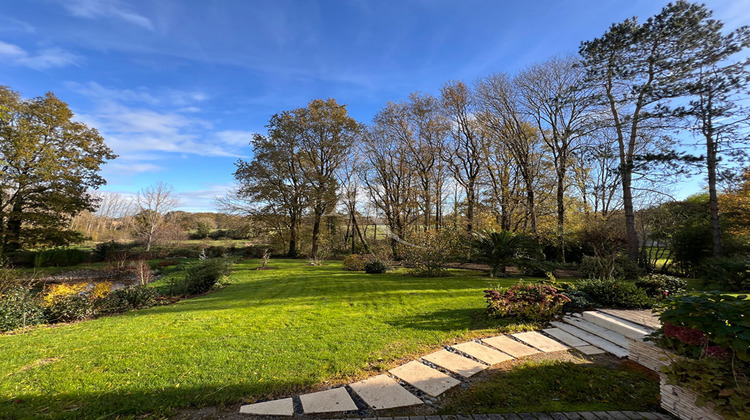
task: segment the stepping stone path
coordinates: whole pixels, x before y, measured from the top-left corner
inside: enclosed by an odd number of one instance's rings
[[[294,413],[293,398],[285,398],[283,399],[246,405],[245,405],[240,408],[240,413],[245,414],[250,414],[264,416],[292,416]]]
[[[307,394],[301,395],[300,400],[305,414],[324,413],[330,412],[351,411],[359,410],[357,406],[345,388],[336,388],[328,390]]]
[[[353,391],[359,395],[369,406],[376,410],[410,406],[423,404],[423,401],[412,394],[387,375],[379,375],[350,385]]]
[[[416,361],[413,361],[388,371],[393,375],[431,396],[436,397],[451,388],[461,383],[460,381],[435,369]]]
[[[350,390],[344,387],[300,395],[299,399],[303,413],[307,414],[361,411],[363,402],[374,410],[381,410],[425,404],[423,400],[409,390],[416,389],[430,397],[435,397],[460,384],[468,378],[496,364],[510,360],[540,353],[564,351],[574,349],[586,355],[610,353],[618,357],[627,357],[627,338],[636,339],[658,327],[658,320],[646,311],[603,310],[587,312],[564,317],[562,322],[553,321],[550,327],[538,332],[527,332],[484,338],[481,342],[473,341],[456,344],[390,370],[387,374],[378,375],[349,385]],[[575,413],[515,413],[462,416],[399,417],[398,420],[502,420],[554,420],[671,419],[671,416],[658,413],[612,412],[579,412]],[[295,406],[292,397],[276,400],[244,405],[240,409],[240,413],[261,416],[295,416]],[[437,370],[443,369],[451,374]],[[353,396],[358,398],[356,404]]]
[[[469,342],[453,345],[452,347],[487,364],[492,365],[513,359],[513,357],[491,348],[472,341],[473,342]]]
[[[422,359],[467,378],[486,369],[488,366],[477,362],[446,350],[441,350],[422,357]]]
[[[539,351],[531,347],[525,345],[506,336],[499,336],[483,339],[482,341],[487,344],[512,356],[518,358],[539,353]]]
[[[513,336],[527,344],[536,348],[544,352],[548,352],[565,351],[569,349],[567,346],[563,345],[556,341],[546,337],[538,332],[526,332],[522,333],[513,334]]]

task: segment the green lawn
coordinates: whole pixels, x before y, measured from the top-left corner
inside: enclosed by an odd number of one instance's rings
[[[551,412],[629,410],[634,411],[651,411],[659,409],[659,379],[651,378],[639,370],[625,366],[613,367],[575,364],[568,362],[546,360],[544,361],[528,361],[509,371],[494,372],[487,380],[475,384],[465,392],[452,391],[448,398],[448,402],[440,413],[445,414],[521,412]]]
[[[40,328],[23,334],[0,336],[0,418],[94,418],[150,414],[165,415],[177,408],[233,403],[295,393],[322,384],[328,385],[364,376],[394,364],[398,358],[422,354],[453,338],[487,334],[497,330],[482,317],[485,304],[482,291],[490,284],[511,285],[518,279],[491,280],[478,272],[454,271],[454,277],[432,279],[407,277],[395,271],[381,276],[341,271],[338,261],[322,267],[310,267],[300,260],[271,260],[276,270],[256,271],[257,261],[243,262],[235,266],[234,283],[219,291],[166,306],[70,325]]]

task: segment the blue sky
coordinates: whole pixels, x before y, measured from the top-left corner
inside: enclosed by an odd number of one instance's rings
[[[497,72],[512,72],[556,54],[576,53],[580,42],[601,35],[610,24],[634,15],[646,18],[656,13],[666,2],[649,0],[465,1],[399,0],[343,1],[157,0],[26,0],[0,2],[0,82],[30,98],[52,91],[71,106],[78,119],[98,128],[119,158],[106,165],[102,172],[109,184],[102,190],[131,193],[159,180],[174,185],[185,211],[213,210],[212,199],[229,189],[236,159],[249,157],[251,133],[262,132],[270,116],[278,111],[305,106],[311,99],[333,97],[347,105],[352,116],[366,123],[389,100],[403,100],[412,90],[436,93],[447,80],[471,80]],[[750,23],[750,0],[706,1],[729,29]],[[682,189],[681,196],[699,188],[695,181]]]

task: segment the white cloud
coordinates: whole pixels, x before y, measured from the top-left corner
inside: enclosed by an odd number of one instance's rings
[[[220,131],[215,134],[217,140],[222,143],[232,146],[245,146],[249,145],[255,133],[250,131],[234,130],[227,130],[225,131]]]
[[[185,191],[179,191],[174,195],[181,201],[180,210],[197,212],[206,211],[217,211],[216,198],[225,196],[231,191],[236,189],[236,185],[232,183],[226,184],[215,184],[207,185],[205,189]]]
[[[153,173],[162,171],[165,169],[157,165],[146,163],[125,163],[116,161],[114,162],[110,162],[105,165],[103,171],[105,174],[122,175],[133,175],[143,173]]]
[[[136,13],[129,9],[129,7],[118,0],[63,0],[62,5],[70,14],[77,17],[93,19],[102,18],[107,18],[119,20],[153,31],[154,27],[153,22],[148,18],[142,15]]]
[[[76,64],[77,57],[73,54],[65,50],[58,48],[53,48],[41,49],[35,54],[31,54],[22,48],[16,45],[0,41],[0,59],[3,59],[12,64],[23,66],[38,70],[42,70],[54,67],[61,67],[73,64]]]
[[[99,130],[115,153],[126,159],[140,160],[155,160],[154,156],[164,152],[206,156],[241,157],[241,146],[247,145],[252,133],[240,131],[225,131],[211,132],[212,124],[204,120],[172,111],[160,111],[137,106],[128,106],[112,99],[108,93],[114,90],[98,88],[87,90],[96,105],[94,111],[87,113],[78,113],[77,119]],[[142,96],[133,94],[126,97]],[[143,95],[145,102],[149,96]]]
[[[114,89],[105,87],[95,81],[90,81],[85,83],[73,82],[66,82],[65,84],[68,89],[85,96],[96,101],[138,103],[150,105],[154,106],[158,105],[170,108],[179,107],[178,112],[188,112],[193,113],[201,110],[193,105],[209,99],[208,95],[200,91],[180,90],[164,88],[155,90],[141,86],[133,89]]]

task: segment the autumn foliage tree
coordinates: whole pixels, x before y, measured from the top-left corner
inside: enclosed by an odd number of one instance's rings
[[[68,228],[71,217],[85,210],[93,211],[97,203],[89,191],[105,184],[105,180],[99,175],[100,166],[117,156],[106,146],[101,135],[94,129],[73,120],[73,113],[64,102],[51,93],[32,99],[23,99],[20,94],[6,87],[0,86],[0,241],[3,252],[15,251],[24,247],[65,245],[83,239],[79,233]]]

